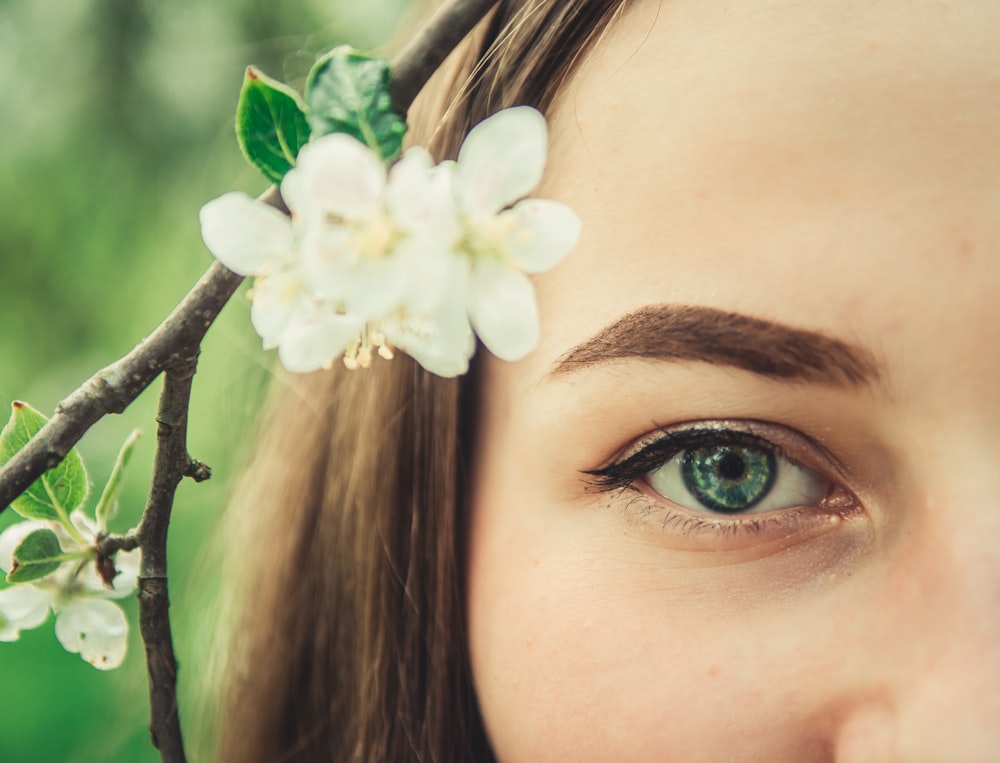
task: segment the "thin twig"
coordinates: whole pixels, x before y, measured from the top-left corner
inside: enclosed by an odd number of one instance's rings
[[[394,109],[401,115],[405,115],[418,93],[457,45],[489,11],[496,4],[496,0],[449,0],[435,12],[427,23],[394,58],[391,64],[392,78],[389,89]]]
[[[130,551],[139,547],[139,539],[134,531],[124,535],[98,535],[95,547],[98,556],[110,559],[119,551]]]
[[[173,648],[169,616],[169,600],[167,582],[167,535],[176,488],[195,463],[188,454],[186,442],[187,421],[191,387],[197,361],[195,356],[179,359],[176,364],[166,370],[157,415],[157,446],[150,489],[140,524],[135,532],[141,551],[141,563],[138,588],[140,632],[145,646],[150,699],[150,735],[152,743],[160,752],[163,763],[186,763],[176,696],[176,680],[177,666]]]

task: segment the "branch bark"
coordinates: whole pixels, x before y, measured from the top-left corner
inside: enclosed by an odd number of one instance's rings
[[[157,415],[157,446],[150,489],[141,521],[135,533],[141,550],[141,564],[138,585],[140,632],[145,646],[150,700],[150,736],[153,746],[159,749],[163,763],[186,763],[176,695],[177,665],[173,648],[169,614],[169,602],[167,578],[167,535],[176,489],[184,476],[192,474],[195,463],[189,456],[186,445],[188,412],[192,382],[198,357],[194,354],[177,360],[166,372]]]
[[[405,115],[417,95],[433,74],[460,42],[490,10],[496,4],[496,0],[448,0],[436,12],[427,23],[394,58],[391,65],[392,79],[389,90],[394,109],[401,115]]]
[[[109,413],[121,413],[172,363],[197,351],[205,334],[244,278],[215,262],[164,322],[127,355],[95,374],[60,403],[47,423],[0,471],[0,512],[4,509],[46,470],[56,465],[94,424]],[[276,206],[277,194],[262,197]]]

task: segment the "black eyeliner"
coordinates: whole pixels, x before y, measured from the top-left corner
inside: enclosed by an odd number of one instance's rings
[[[601,492],[630,487],[636,482],[680,453],[695,448],[710,445],[736,445],[754,447],[783,455],[783,449],[771,442],[754,434],[736,429],[704,428],[694,427],[677,431],[662,430],[662,436],[630,456],[608,466],[581,472],[594,478],[587,485]]]

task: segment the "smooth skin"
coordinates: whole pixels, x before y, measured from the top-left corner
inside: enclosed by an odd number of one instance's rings
[[[1000,5],[990,0],[639,0],[595,47],[558,101],[551,120],[552,151],[541,195],[571,204],[584,222],[582,241],[561,265],[536,280],[543,332],[540,348],[517,364],[484,359],[469,549],[468,605],[473,676],[490,738],[501,763],[553,761],[832,761],[850,763],[1000,760]],[[608,356],[565,369],[558,359],[636,309],[664,304],[714,308],[832,337],[874,365],[863,382],[768,375],[727,361]],[[807,469],[824,499],[755,513],[756,529],[743,517],[680,504],[656,491],[651,475],[605,491],[584,472],[613,464],[665,433],[692,425],[749,430]],[[624,355],[644,354],[667,324],[654,324]]]

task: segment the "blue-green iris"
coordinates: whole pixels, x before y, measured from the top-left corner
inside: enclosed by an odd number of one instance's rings
[[[685,485],[695,498],[708,508],[720,512],[734,513],[748,510],[761,501],[771,489],[777,474],[777,465],[775,453],[761,448],[732,444],[706,446],[689,450],[684,453],[681,464],[681,474]]]

